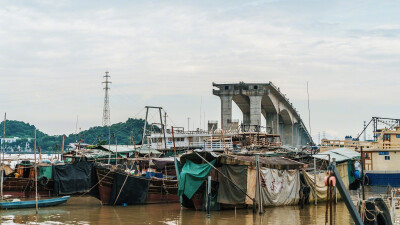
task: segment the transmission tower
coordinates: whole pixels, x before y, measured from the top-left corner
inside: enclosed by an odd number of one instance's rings
[[[109,126],[110,124],[110,112],[109,101],[109,97],[108,90],[110,89],[109,86],[112,82],[109,81],[110,76],[108,75],[109,73],[107,70],[105,73],[106,75],[104,76],[105,80],[105,81],[101,83],[104,83],[105,85],[104,89],[105,91],[104,103],[103,114],[103,120],[102,125],[105,126]]]

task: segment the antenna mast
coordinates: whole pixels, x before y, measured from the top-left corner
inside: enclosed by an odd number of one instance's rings
[[[105,73],[106,75],[104,76],[105,80],[105,81],[101,83],[104,83],[105,85],[104,89],[105,91],[104,103],[103,114],[103,118],[102,125],[105,126],[109,126],[110,124],[110,114],[109,101],[109,97],[108,90],[110,89],[109,86],[112,82],[111,82],[107,79],[110,78],[109,73],[107,70]]]

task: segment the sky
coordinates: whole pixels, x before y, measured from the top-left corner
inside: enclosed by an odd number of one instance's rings
[[[346,135],[356,136],[363,128],[363,121],[369,121],[372,116],[379,116],[399,118],[400,106],[398,102],[400,94],[400,1],[304,1],[298,0],[236,1],[138,1],[18,0],[0,0],[0,111],[7,112],[8,119],[25,121],[35,125],[41,130],[50,134],[74,133],[77,125],[82,130],[101,125],[104,93],[102,82],[105,71],[109,71],[111,76],[110,103],[112,123],[122,122],[131,117],[143,118],[145,105],[162,106],[168,113],[168,125],[187,126],[189,117],[189,128],[204,126],[204,120],[220,120],[220,99],[212,94],[212,83],[253,82],[273,82],[290,100],[298,110],[304,121],[308,125],[307,94],[307,80],[309,84],[311,129],[314,140],[324,133],[327,138],[342,138]],[[233,117],[241,120],[242,116],[238,107],[234,106]],[[154,110],[149,117],[155,120],[159,117]]]

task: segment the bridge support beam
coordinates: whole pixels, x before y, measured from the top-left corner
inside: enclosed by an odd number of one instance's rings
[[[261,102],[262,96],[249,96],[250,102],[250,124],[252,128],[253,131],[255,131],[255,128],[259,129],[259,128],[261,124]]]
[[[230,95],[220,95],[221,103],[221,125],[222,129],[226,130],[229,129],[229,124],[231,123],[232,119],[232,96]]]

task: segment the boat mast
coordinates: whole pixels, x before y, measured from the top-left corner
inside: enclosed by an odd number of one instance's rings
[[[167,148],[167,142],[165,132],[165,128],[162,117],[162,111],[161,113],[162,107],[159,107],[160,120],[161,124],[161,128],[163,133],[164,141],[164,146],[166,150]],[[165,123],[167,122],[165,121],[164,121]]]
[[[143,129],[143,133],[142,137],[141,146],[143,146],[139,149],[139,153],[140,155],[140,151],[144,145],[146,130],[147,121],[148,117],[149,106],[144,107],[146,108],[146,113],[144,125]]]
[[[1,200],[5,199],[4,198],[3,191],[3,181],[4,165],[4,160],[5,144],[5,130],[6,116],[6,112],[4,118],[4,122],[3,139],[2,151],[1,164],[1,173],[0,177],[1,181]]]

